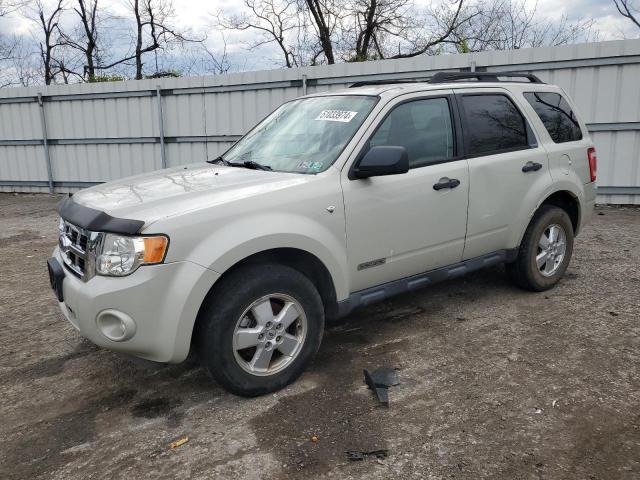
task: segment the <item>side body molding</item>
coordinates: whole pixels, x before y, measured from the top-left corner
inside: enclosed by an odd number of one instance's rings
[[[513,261],[517,255],[517,249],[501,250],[460,262],[455,264],[390,282],[353,293],[345,300],[338,302],[338,315],[342,317],[347,315],[357,308],[382,301],[393,296],[412,291],[446,280],[458,277],[479,269],[505,262]]]

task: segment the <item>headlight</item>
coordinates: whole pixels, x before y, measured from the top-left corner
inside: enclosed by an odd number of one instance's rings
[[[96,262],[96,270],[98,274],[110,276],[124,276],[133,273],[140,265],[161,263],[164,259],[168,245],[168,238],[164,236],[134,237],[106,233],[104,237],[101,252],[97,257]]]

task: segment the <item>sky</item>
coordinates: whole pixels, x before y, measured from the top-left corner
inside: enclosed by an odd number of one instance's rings
[[[639,34],[638,29],[628,20],[624,18],[617,12],[612,0],[575,0],[571,1],[555,0],[537,0],[537,11],[542,16],[554,21],[566,14],[570,22],[575,20],[593,18],[595,22],[594,28],[599,30],[599,40],[613,40],[625,38],[637,38]],[[213,28],[217,12],[221,11],[228,15],[235,12],[242,12],[243,0],[173,0],[177,16],[176,23],[183,28],[189,28],[194,32],[206,32],[207,38],[206,42],[210,50],[220,56],[222,48],[221,34]],[[231,71],[278,68],[280,58],[274,45],[269,45],[249,51],[246,47],[246,43],[254,34],[246,32],[226,32],[226,50],[232,67]],[[0,27],[6,33],[26,33],[30,27],[29,21],[15,17],[1,20]],[[123,0],[101,0],[102,5],[109,6],[116,12],[121,11]],[[531,5],[535,4],[536,0],[525,0]],[[640,0],[635,0],[636,5],[640,6]],[[419,2],[429,0],[415,0]]]
[[[623,17],[618,13],[612,0],[527,0],[527,4],[533,5],[537,4],[537,12],[541,15],[558,21],[565,13],[570,21],[575,21],[581,19],[595,19],[594,28],[600,31],[600,40],[616,40],[626,38],[639,38],[638,29],[627,19]],[[227,12],[242,11],[242,0],[174,0],[176,11],[180,12],[179,21],[186,26],[190,26],[195,29],[206,28],[212,23],[212,15],[219,11]],[[236,53],[246,57],[246,69],[265,68],[273,68],[277,58],[277,53],[274,48],[266,47],[260,52],[248,52],[242,43],[242,39],[246,37],[246,33],[240,34],[236,33],[227,38],[227,50],[236,59]],[[214,34],[209,42],[212,47],[219,41],[219,37]],[[103,0],[114,4],[114,0]],[[636,0],[636,4],[640,7],[640,0]],[[417,0],[417,3],[426,2],[425,0]]]

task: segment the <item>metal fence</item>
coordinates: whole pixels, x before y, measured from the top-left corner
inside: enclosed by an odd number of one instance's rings
[[[533,72],[545,81],[562,86],[574,99],[592,134],[598,150],[600,201],[604,203],[640,203],[640,39],[556,47],[414,58],[187,78],[5,89],[0,90],[0,191],[39,192],[67,192],[95,184],[164,167],[202,161],[222,153],[258,121],[283,102],[308,93],[340,89],[356,81],[376,79],[408,79],[429,77],[434,71],[498,71],[516,70]]]

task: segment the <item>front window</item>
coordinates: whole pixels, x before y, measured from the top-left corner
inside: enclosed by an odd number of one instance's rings
[[[390,113],[378,128],[369,143],[369,147],[382,146],[404,146],[407,151],[410,168],[420,167],[449,160],[455,156],[453,127],[448,100],[444,98],[432,98],[410,101],[399,105]]]
[[[302,173],[316,173],[326,170],[337,158],[376,104],[378,98],[371,96],[342,95],[305,98],[286,103],[266,118],[227,152],[223,156],[224,160],[233,163],[252,161],[279,171]]]

